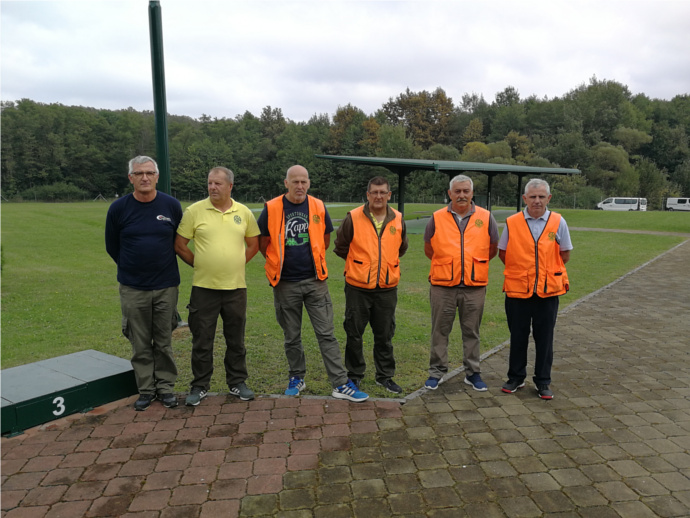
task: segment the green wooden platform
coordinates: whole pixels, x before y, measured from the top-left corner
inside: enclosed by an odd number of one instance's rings
[[[84,412],[101,405],[136,394],[138,390],[130,361],[94,350],[86,350],[75,353],[3,370],[0,372],[1,400],[1,434],[14,434],[35,426],[78,412]]]

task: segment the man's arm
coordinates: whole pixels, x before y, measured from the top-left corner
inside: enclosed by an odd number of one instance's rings
[[[175,240],[174,248],[177,255],[187,264],[193,267],[194,265],[194,254],[188,246],[190,239],[185,238],[178,234],[177,233]]]
[[[433,214],[425,228],[424,237],[423,235],[424,243],[424,251],[426,256],[431,260],[434,253],[433,248],[431,244],[431,240],[435,234],[435,220]]]
[[[493,259],[497,255],[498,251],[499,236],[498,227],[493,214],[490,214],[489,227],[490,243],[489,256],[489,260]]]
[[[407,235],[405,222],[406,221],[402,220],[402,240],[398,255],[400,257],[404,256],[408,249],[409,245],[409,243]]]
[[[328,211],[324,203],[323,207],[324,207],[325,222],[324,220],[325,226],[325,232],[324,239],[325,251],[329,249],[331,239],[330,237],[330,233],[333,232],[334,228]]]
[[[350,214],[348,213],[344,219],[336,232],[336,238],[334,246],[334,253],[341,258],[346,259],[349,252],[349,248],[353,237],[353,227]]]
[[[245,263],[249,263],[250,261],[256,254],[259,250],[259,236],[255,236],[251,237],[245,237],[246,248],[245,251]]]
[[[114,216],[111,211],[108,211],[105,228],[105,244],[106,250],[115,263],[117,263],[119,256],[119,233],[116,227],[116,224],[114,220]]]
[[[489,260],[493,259],[497,254],[498,252],[498,243],[494,243],[490,244],[489,256]]]
[[[261,235],[263,236],[259,236],[259,250],[264,257],[266,257],[266,252],[271,240],[270,236],[265,236]]]
[[[569,250],[565,251],[560,251],[560,255],[562,259],[564,264],[568,262],[570,258],[570,255],[571,251]]]
[[[498,253],[499,259],[505,264],[506,251],[504,250],[499,250]]]

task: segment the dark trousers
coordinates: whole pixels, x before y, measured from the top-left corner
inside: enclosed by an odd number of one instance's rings
[[[345,317],[343,326],[347,336],[345,355],[345,366],[348,371],[348,378],[355,380],[360,380],[364,377],[366,366],[362,336],[367,325],[370,324],[374,336],[373,355],[376,372],[376,381],[381,382],[394,376],[395,372],[395,363],[392,340],[395,330],[395,311],[397,303],[397,287],[389,290],[360,290],[345,283],[345,294],[346,304]]]
[[[246,288],[230,290],[216,290],[193,286],[190,297],[189,310],[189,325],[192,336],[192,350],[191,359],[193,379],[192,386],[199,386],[208,391],[214,369],[213,360],[213,349],[218,318],[221,315],[223,322],[223,332],[226,343],[224,362],[227,383],[230,387],[247,380],[246,351],[244,342],[246,318],[247,298]]]
[[[530,298],[525,299],[505,297],[505,308],[510,335],[510,347],[508,376],[509,380],[523,381],[526,377],[528,341],[531,331],[534,339],[536,355],[533,380],[536,385],[549,385],[551,381],[551,368],[553,361],[553,339],[559,304],[559,296],[544,298],[534,295]]]

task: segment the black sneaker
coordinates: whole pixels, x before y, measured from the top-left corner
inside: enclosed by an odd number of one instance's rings
[[[158,396],[158,398],[162,403],[164,407],[169,408],[173,408],[178,406],[178,402],[177,398],[174,394],[170,393],[166,393]]]
[[[239,398],[240,400],[245,401],[254,400],[255,396],[254,392],[248,388],[244,382],[241,382],[233,386],[229,387],[229,393],[234,396]]]
[[[506,393],[515,393],[519,389],[525,386],[524,380],[522,381],[513,380],[509,380],[502,386],[502,391]]]
[[[185,404],[188,406],[195,406],[199,405],[201,400],[206,397],[207,391],[201,387],[197,386],[192,386],[190,393],[186,398]]]
[[[147,409],[156,398],[156,394],[140,394],[138,400],[134,403],[134,407],[136,411],[143,411]]]
[[[376,381],[376,385],[382,386],[388,391],[392,393],[399,394],[403,392],[402,388],[398,385],[390,378],[387,379],[382,381],[383,382]]]
[[[358,390],[361,388],[362,379],[360,379],[350,378],[350,379],[354,385],[355,385]]]
[[[543,384],[541,385],[537,385],[536,388],[541,399],[549,400],[553,399],[553,392],[550,390],[548,385]]]

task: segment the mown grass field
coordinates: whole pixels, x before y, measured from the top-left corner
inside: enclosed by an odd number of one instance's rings
[[[120,332],[120,312],[115,265],[104,250],[104,224],[108,203],[37,204],[33,203],[16,204],[2,203],[2,369],[87,349],[94,349],[125,358],[130,357],[130,345]],[[678,236],[572,231],[575,248],[568,267],[572,290],[560,301],[562,307],[603,286],[682,241]],[[402,279],[399,291],[396,338],[397,380],[407,393],[420,388],[427,376],[430,321],[427,278],[429,263],[423,252],[422,235],[410,235],[410,249],[401,262]],[[287,365],[282,348],[282,333],[275,320],[272,292],[263,274],[263,259],[259,254],[247,267],[249,308],[246,339],[250,377],[247,384],[258,393],[282,393],[287,381]],[[690,214],[675,212],[621,213],[594,211],[562,210],[570,227],[583,227],[690,233]],[[492,261],[482,332],[483,349],[487,350],[503,342],[508,336],[503,310],[502,265],[497,258]],[[308,363],[307,394],[329,394],[330,390],[314,336],[305,313],[303,337]],[[344,309],[343,261],[329,251],[330,290],[334,305],[336,334],[344,349],[345,336],[341,326]],[[190,357],[191,339],[188,329],[182,328],[175,332],[174,348],[180,374],[175,390],[186,393],[191,379]],[[192,270],[180,261],[182,279],[178,308],[183,319],[187,318],[186,306],[191,288]],[[226,392],[222,364],[224,344],[219,333],[216,342],[216,366],[212,386],[213,391]],[[459,329],[454,329],[451,339],[450,356],[451,370],[462,364],[462,352]],[[438,209],[438,205],[406,204],[407,218],[415,219]],[[373,375],[365,379],[364,389],[377,398],[391,396],[373,383]],[[342,219],[352,205],[335,204],[329,210],[334,220]],[[372,345],[371,333],[367,330],[366,345]]]

